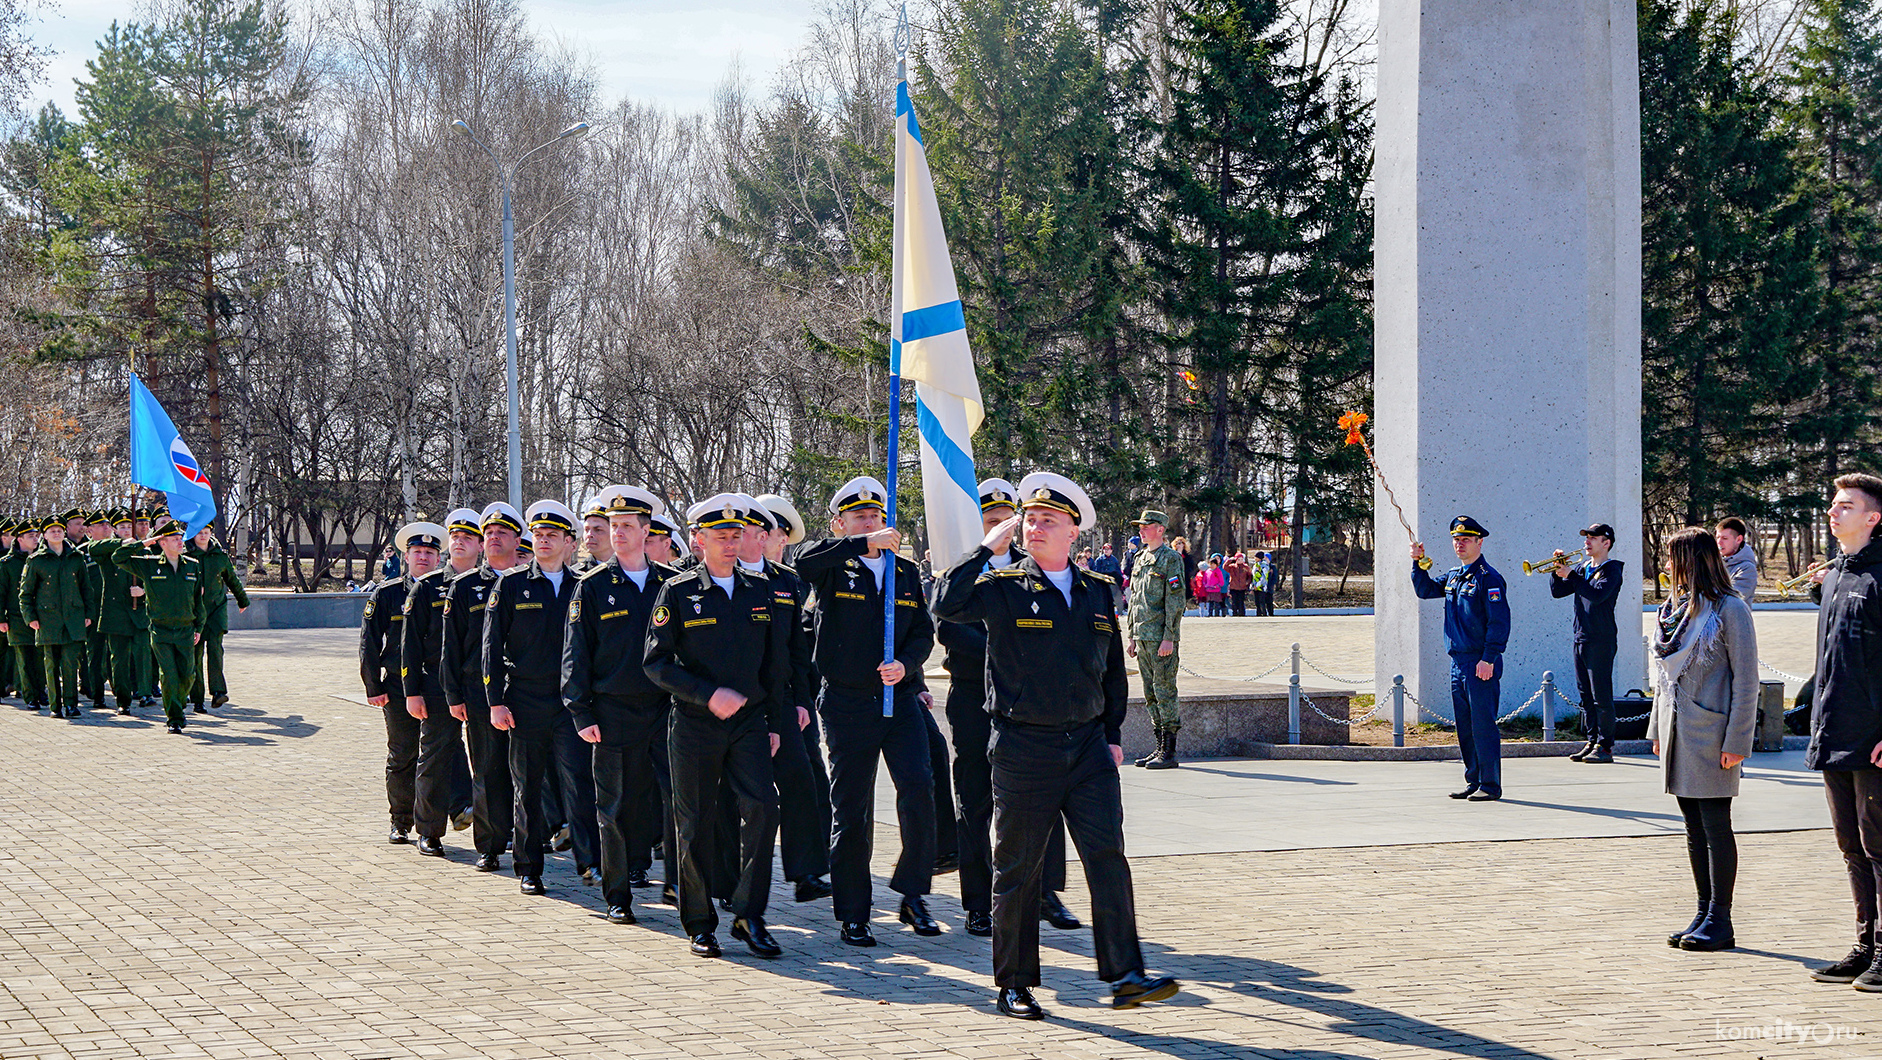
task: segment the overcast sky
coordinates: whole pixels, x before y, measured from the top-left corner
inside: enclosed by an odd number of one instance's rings
[[[799,47],[814,13],[815,0],[522,0],[534,29],[593,61],[605,104],[626,96],[687,111],[705,107],[733,61],[739,60],[748,79],[761,89],[784,60]],[[33,38],[57,52],[51,58],[31,109],[47,99],[72,115],[73,79],[85,76],[85,64],[113,21],[135,21],[140,5],[130,0],[58,0],[58,7],[40,11]]]

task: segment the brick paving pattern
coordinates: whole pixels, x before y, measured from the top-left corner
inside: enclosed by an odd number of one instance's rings
[[[677,1057],[1289,1057],[1314,1059],[1455,1057],[1882,1056],[1881,998],[1807,981],[1801,962],[1841,955],[1849,900],[1829,834],[1819,830],[1743,837],[1737,951],[1703,956],[1668,949],[1662,935],[1690,915],[1683,841],[1676,837],[1451,844],[1137,858],[1133,868],[1150,967],[1179,976],[1187,990],[1171,1003],[1113,1013],[1092,973],[1088,932],[1044,931],[1047,1022],[1026,1024],[993,1014],[986,942],[966,935],[946,876],[933,905],[949,933],[921,940],[881,915],[876,950],[841,947],[825,903],[798,906],[778,887],[773,926],[788,955],[764,963],[724,936],[727,959],[689,957],[672,909],[642,902],[640,927],[607,925],[596,892],[578,885],[566,856],[552,858],[546,898],[519,896],[513,876],[471,872],[465,832],[450,834],[446,862],[383,843],[382,729],[377,713],[332,697],[357,692],[349,635],[242,633],[229,638],[232,705],[174,738],[152,710],[127,720],[91,711],[77,724],[0,708],[0,1058],[132,1057],[464,1058]],[[1076,871],[1068,903],[1087,909]],[[1808,1034],[1808,1044],[1756,1036]]]

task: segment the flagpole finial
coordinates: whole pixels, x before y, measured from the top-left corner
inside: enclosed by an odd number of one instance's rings
[[[893,40],[898,60],[898,73],[905,77],[905,69],[910,40],[910,29],[906,3],[902,3],[898,9],[898,17]]]

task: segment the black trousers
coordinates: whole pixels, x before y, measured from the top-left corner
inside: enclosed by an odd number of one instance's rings
[[[1243,589],[1229,589],[1231,614],[1235,617],[1245,617],[1246,596],[1249,590]]]
[[[958,813],[961,903],[966,911],[990,913],[992,909],[992,842],[993,800],[991,766],[987,755],[993,720],[985,709],[985,691],[978,681],[962,680],[951,682],[946,708],[954,743],[953,780]],[[1048,837],[1041,885],[1045,891],[1060,892],[1066,888],[1066,859],[1065,832],[1062,818]]]
[[[1732,903],[1738,862],[1737,848],[1731,822],[1731,797],[1699,798],[1677,797],[1685,823],[1690,864],[1700,902],[1716,902],[1728,906]]]
[[[1882,770],[1863,768],[1852,770],[1824,770],[1823,776],[1835,837],[1845,863],[1859,923],[1876,924],[1878,919],[1878,893],[1882,891]]]
[[[608,905],[631,906],[633,893],[627,879],[634,869],[646,870],[650,846],[663,841],[666,852],[665,880],[674,880],[674,843],[671,817],[647,812],[648,801],[657,801],[657,792],[671,789],[668,771],[655,768],[657,759],[649,750],[658,748],[658,760],[665,760],[669,702],[665,697],[644,701],[600,697],[594,705],[602,739],[590,748],[597,803],[598,839],[603,898]]]
[[[1608,750],[1612,749],[1615,736],[1615,714],[1612,685],[1613,668],[1618,646],[1611,643],[1576,642],[1574,646],[1574,658],[1580,706],[1585,730],[1589,740]]]
[[[1039,919],[1042,869],[1049,835],[1062,815],[1082,861],[1091,897],[1092,928],[1099,978],[1113,982],[1144,967],[1137,933],[1131,873],[1124,852],[1120,779],[1100,722],[1093,722],[1069,732],[1024,727],[995,720],[990,755],[994,804],[993,962],[996,984],[1002,988],[1030,987],[1040,984]]]
[[[572,717],[564,708],[555,720],[553,741],[555,770],[560,804],[560,822],[570,827],[572,851],[577,870],[600,867],[598,827],[598,800],[594,775],[592,746],[579,737]]]
[[[929,737],[930,768],[933,784],[933,801],[936,813],[936,856],[958,856],[959,846],[957,823],[951,809],[954,805],[948,745],[931,710],[923,710],[922,715]]]
[[[930,739],[922,705],[912,693],[895,696],[892,717],[883,718],[881,691],[844,690],[825,682],[819,702],[830,758],[831,796],[833,820],[830,861],[834,916],[840,923],[867,921],[871,917],[872,897],[870,869],[873,841],[873,812],[878,759],[886,765],[895,788],[901,849],[889,887],[903,896],[923,896],[931,891],[937,839]]]
[[[104,701],[108,653],[105,636],[96,621],[87,629],[83,667],[81,675],[81,688],[86,698],[90,699],[95,707],[104,707]]]
[[[387,737],[387,753],[385,771],[389,813],[392,825],[399,830],[411,830],[416,820],[416,769],[420,745],[421,723],[407,712],[396,676],[382,682],[382,687],[389,690],[389,701],[382,707]]]
[[[771,766],[769,732],[762,712],[748,708],[728,721],[700,715],[677,706],[669,712],[668,729],[679,908],[683,928],[689,936],[717,930],[718,918],[712,899],[711,877],[717,856],[720,786],[728,781],[740,815],[738,837],[740,872],[730,900],[735,917],[762,917],[767,908],[778,817],[777,795]]]
[[[420,837],[442,838],[450,815],[473,805],[474,793],[463,737],[464,724],[451,716],[442,695],[426,697],[426,718],[419,722],[419,740],[415,774],[415,826]]]
[[[489,709],[480,684],[469,691],[464,727],[472,768],[473,843],[480,855],[503,855],[513,836],[514,790],[509,762],[509,733],[491,726]]]
[[[806,737],[807,730],[798,730],[793,722],[792,730],[782,736],[778,753],[772,759],[780,816],[779,850],[782,875],[786,880],[799,881],[827,875],[829,870],[831,815],[827,777],[813,762]]]
[[[555,682],[512,682],[506,697],[516,725],[509,733],[508,754],[513,791],[514,871],[517,876],[540,876],[543,864],[543,849],[550,836],[551,823],[543,814],[543,789],[549,772],[555,768],[555,735],[557,724],[570,722]]]

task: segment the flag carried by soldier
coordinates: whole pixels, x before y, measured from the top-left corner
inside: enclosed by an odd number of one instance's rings
[[[216,519],[217,509],[210,480],[155,397],[136,375],[132,374],[130,380],[131,479],[135,484],[166,494],[170,515],[185,527],[184,537],[191,537]]]

